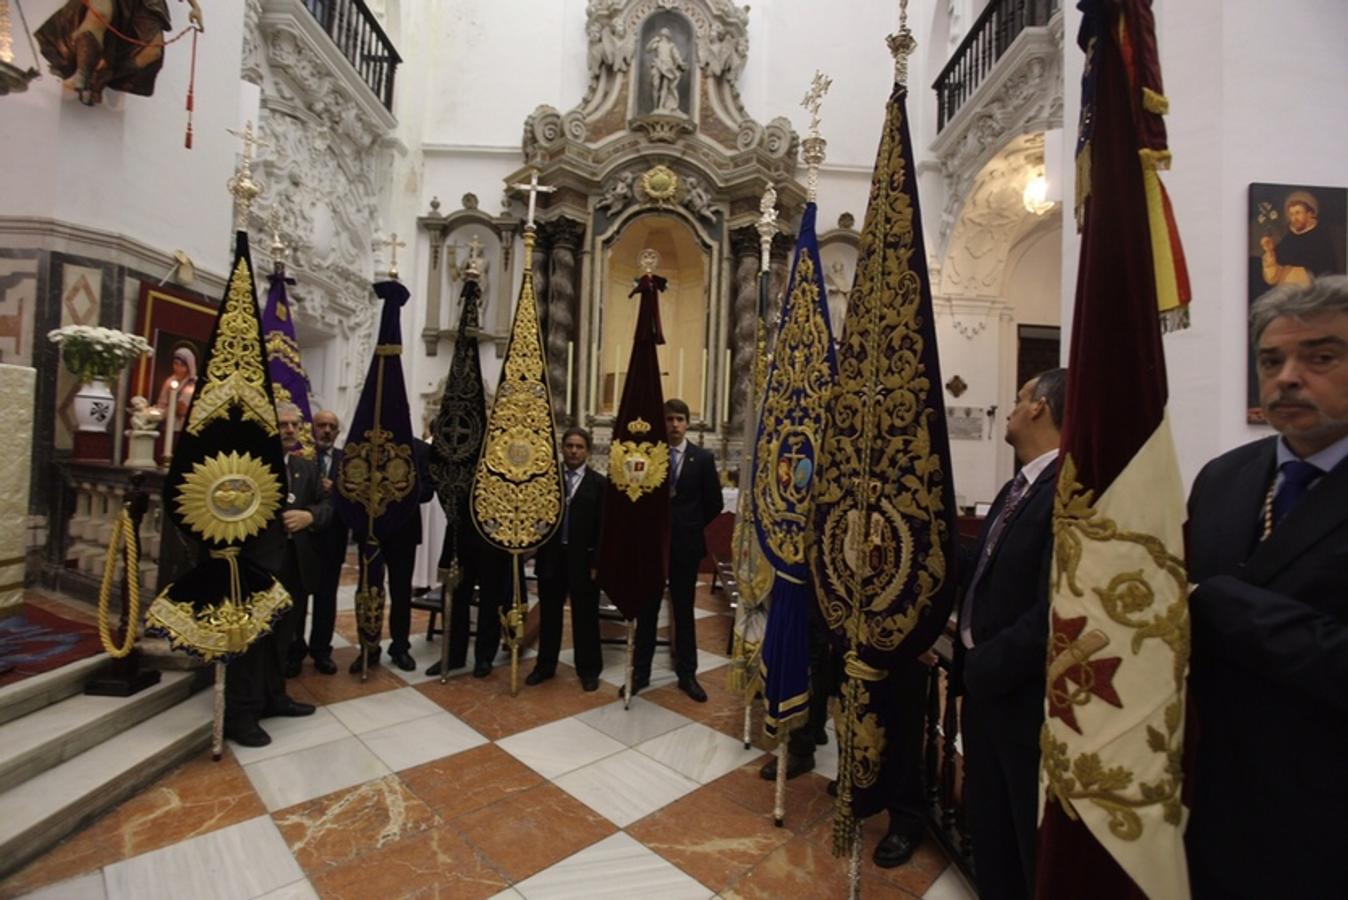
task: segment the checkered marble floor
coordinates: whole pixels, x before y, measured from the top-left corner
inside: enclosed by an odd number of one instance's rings
[[[311,718],[264,720],[273,742],[263,749],[232,746],[219,764],[203,752],[0,884],[0,897],[89,898],[305,898],[309,897],[586,898],[795,898],[844,896],[846,864],[831,855],[831,802],[824,790],[837,765],[834,744],[819,749],[817,770],[789,783],[786,828],[771,823],[772,785],[757,776],[766,757],[761,737],[749,751],[740,742],[743,708],[726,689],[725,637],[730,620],[721,600],[702,588],[699,599],[700,678],[710,702],[695,704],[676,689],[665,650],[657,651],[654,684],[625,709],[615,695],[622,671],[622,646],[607,645],[601,690],[583,693],[565,650],[555,679],[510,697],[508,664],[479,681],[460,670],[445,685],[420,673],[438,654],[438,646],[424,640],[425,618],[414,619],[413,653],[422,667],[412,674],[377,666],[364,684],[344,670],[355,655],[350,629],[334,656],[342,670],[335,676],[319,676],[309,667],[288,685],[292,697],[320,706]],[[967,898],[974,895],[932,840],[926,841],[909,865],[885,871],[868,860],[885,827],[883,816],[866,824],[863,897]]]

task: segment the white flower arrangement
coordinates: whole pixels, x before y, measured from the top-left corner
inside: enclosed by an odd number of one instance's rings
[[[48,339],[60,346],[62,358],[68,370],[82,382],[113,379],[131,362],[146,354],[152,354],[153,350],[142,337],[118,330],[95,326],[69,325],[48,332]]]

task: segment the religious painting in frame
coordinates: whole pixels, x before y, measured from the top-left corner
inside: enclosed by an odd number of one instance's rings
[[[191,355],[189,367],[193,376],[200,376],[199,368],[217,318],[218,303],[196,292],[173,286],[141,282],[136,319],[135,332],[146,340],[154,350],[153,356],[143,357],[132,370],[128,397],[142,396],[152,405],[164,403],[173,369],[173,359],[177,351],[186,349]]]
[[[1289,184],[1250,183],[1248,198],[1248,301],[1251,305],[1268,290],[1283,284],[1306,284],[1311,276],[1348,273],[1348,188]],[[1247,423],[1264,423],[1260,406],[1252,342],[1247,364]]]

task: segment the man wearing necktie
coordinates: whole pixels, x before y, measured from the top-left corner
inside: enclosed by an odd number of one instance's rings
[[[563,435],[562,452],[564,465],[565,507],[561,525],[535,555],[535,571],[538,581],[541,615],[538,656],[534,668],[526,679],[526,685],[537,685],[554,676],[560,648],[564,604],[570,596],[575,669],[586,692],[597,690],[603,665],[598,612],[599,592],[595,580],[603,495],[606,488],[606,478],[586,466],[590,448],[590,434],[582,428],[572,426]]]
[[[308,597],[296,598],[296,630],[288,651],[288,671],[297,675],[305,655],[311,656],[316,670],[325,675],[335,674],[337,668],[331,657],[336,610],[336,598],[342,567],[345,563],[349,529],[340,517],[334,515],[326,528],[317,537],[318,569],[312,595],[312,617],[307,643],[304,636]],[[340,431],[340,423],[336,413],[330,410],[323,410],[313,415],[312,426],[316,455],[315,462],[320,486],[325,497],[331,497],[334,476],[340,463],[342,451],[334,446]]]
[[[707,551],[703,529],[721,512],[723,505],[720,482],[713,453],[688,441],[686,437],[690,413],[689,407],[681,399],[669,399],[664,404],[667,440],[670,449],[669,476],[671,495],[671,518],[669,564],[669,595],[672,613],[674,659],[679,688],[696,702],[706,702],[706,694],[696,679],[697,649],[693,608],[698,569]],[[634,654],[633,691],[648,686],[655,645],[660,603],[654,603],[637,617]]]
[[[962,719],[966,777],[976,852],[976,877],[980,898],[1025,898],[1033,896],[1038,807],[1039,734],[1044,718],[1049,581],[1053,546],[1052,519],[1067,371],[1058,367],[1030,379],[1021,387],[1007,419],[1005,439],[1013,448],[1022,470],[999,493],[979,535],[975,557],[965,558],[960,572],[967,574],[960,603],[956,672],[963,690]],[[913,778],[917,791],[908,805],[916,808],[917,835],[921,833],[921,778]],[[918,711],[912,758],[920,766],[921,719]],[[920,711],[920,680],[913,706]]]
[[[1348,802],[1348,276],[1326,276],[1306,286],[1279,286],[1255,302],[1250,314],[1262,411],[1278,435],[1243,445],[1212,460],[1199,474],[1190,493],[1187,538],[1192,638],[1190,678],[1189,782],[1191,809],[1186,836],[1193,897],[1331,896],[1342,892],[1342,813]]]

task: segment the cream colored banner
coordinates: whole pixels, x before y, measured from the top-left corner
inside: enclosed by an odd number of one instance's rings
[[[34,368],[0,364],[0,483],[6,486],[0,493],[0,617],[17,611],[22,604],[27,534],[27,525],[34,421],[33,410],[36,375]]]
[[[1041,810],[1046,796],[1055,795],[1069,815],[1076,815],[1149,897],[1188,898],[1189,888],[1182,836],[1186,813],[1180,800],[1183,723],[1183,686],[1189,656],[1188,586],[1183,561],[1184,494],[1167,417],[1122,473],[1094,504],[1076,481],[1072,460],[1063,457],[1054,514],[1055,544],[1046,723],[1041,741]]]

